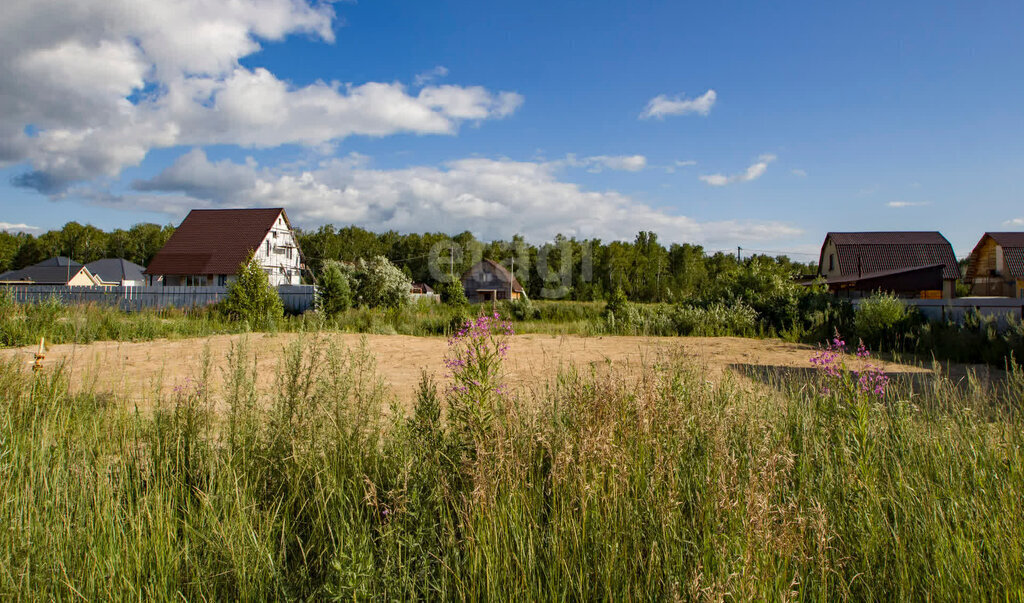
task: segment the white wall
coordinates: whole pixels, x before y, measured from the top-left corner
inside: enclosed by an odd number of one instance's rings
[[[301,281],[301,260],[299,255],[297,241],[283,218],[283,215],[279,215],[274,225],[255,253],[255,258],[267,273],[271,285],[275,286],[286,285],[298,285]]]

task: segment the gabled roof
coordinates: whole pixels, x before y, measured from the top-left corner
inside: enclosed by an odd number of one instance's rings
[[[967,272],[967,280],[973,280],[977,271],[978,254],[985,241],[990,238],[1002,248],[1003,256],[1009,275],[1016,279],[1024,279],[1024,232],[986,232],[979,241],[971,254]]]
[[[501,282],[507,283],[511,280],[513,281],[512,286],[514,292],[522,293],[524,290],[517,279],[513,278],[509,270],[499,263],[490,259],[483,259],[464,273],[462,280],[464,281],[472,276],[473,271],[480,268],[487,270],[495,274]]]
[[[64,256],[55,256],[32,265],[38,267],[54,267],[58,266],[63,267],[80,267],[84,264],[82,264]]]
[[[938,231],[888,231],[884,232],[831,232],[826,235],[818,265],[825,266],[825,249],[830,240],[835,245],[840,278],[844,277],[905,270],[943,264],[943,279],[957,279],[961,277],[960,269],[950,244]]]
[[[106,283],[120,283],[123,281],[144,281],[144,267],[124,259],[118,258],[106,258],[89,263],[86,266],[90,272]]]
[[[18,270],[10,271],[0,274],[0,282],[4,281],[11,282],[17,281],[27,283],[45,285],[65,285],[82,271],[86,272],[91,279],[91,273],[82,265],[63,266],[49,265],[41,266],[37,264]]]
[[[198,275],[237,274],[246,257],[260,245],[281,214],[288,223],[283,207],[263,209],[236,209],[192,210],[153,259],[145,270],[145,274],[160,275]]]

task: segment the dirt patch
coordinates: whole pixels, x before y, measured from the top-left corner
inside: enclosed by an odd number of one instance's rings
[[[72,388],[108,392],[133,399],[143,407],[157,388],[166,394],[198,374],[205,349],[209,347],[212,367],[212,386],[215,392],[223,381],[227,355],[232,342],[247,336],[250,350],[255,353],[263,386],[272,387],[285,347],[299,335],[293,334],[218,335],[207,338],[138,342],[101,342],[85,345],[54,345],[47,352],[45,363],[48,371],[63,362],[70,370]],[[514,337],[506,366],[511,384],[537,384],[554,378],[560,368],[572,366],[583,370],[596,364],[611,364],[631,371],[654,362],[666,352],[679,351],[706,369],[709,379],[717,379],[728,368],[745,367],[806,368],[815,348],[771,339],[761,340],[739,338],[600,337],[558,336],[529,334]],[[407,401],[412,399],[422,370],[444,379],[443,359],[448,347],[445,338],[325,333],[318,336],[351,347],[359,346],[363,338],[377,362],[377,370],[399,398]],[[16,357],[30,363],[34,347],[0,350],[0,358]],[[883,362],[889,371],[924,372],[919,368]]]

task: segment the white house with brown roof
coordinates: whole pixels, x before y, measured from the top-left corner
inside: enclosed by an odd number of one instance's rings
[[[1024,232],[987,232],[982,237],[970,255],[965,280],[971,288],[971,294],[975,296],[992,296],[1024,298]]]
[[[297,241],[283,208],[262,209],[232,209],[192,210],[145,270],[149,285],[180,286],[206,286],[225,285],[235,280],[243,263],[251,252],[274,286],[300,284],[304,265]]]

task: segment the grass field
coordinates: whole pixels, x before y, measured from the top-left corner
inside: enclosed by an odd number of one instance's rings
[[[478,350],[469,356],[463,339],[447,350],[448,368],[420,383],[410,403],[400,402],[387,384],[390,370],[372,345],[312,334],[278,341],[275,349],[257,337],[225,340],[224,358],[198,344],[191,378],[147,393],[153,412],[136,413],[125,392],[70,386],[68,374],[52,367],[33,375],[19,356],[8,358],[0,378],[0,596],[30,599],[481,599],[1021,599],[1024,595],[1024,419],[1024,376],[1018,370],[990,383],[923,372],[894,374],[883,398],[859,390],[855,382],[769,362],[749,362],[750,370],[724,369],[712,380],[699,355],[669,346],[649,351],[643,363],[599,362],[515,372],[516,348],[534,345],[519,336],[472,339]],[[255,353],[277,356],[273,380],[263,379]]]

